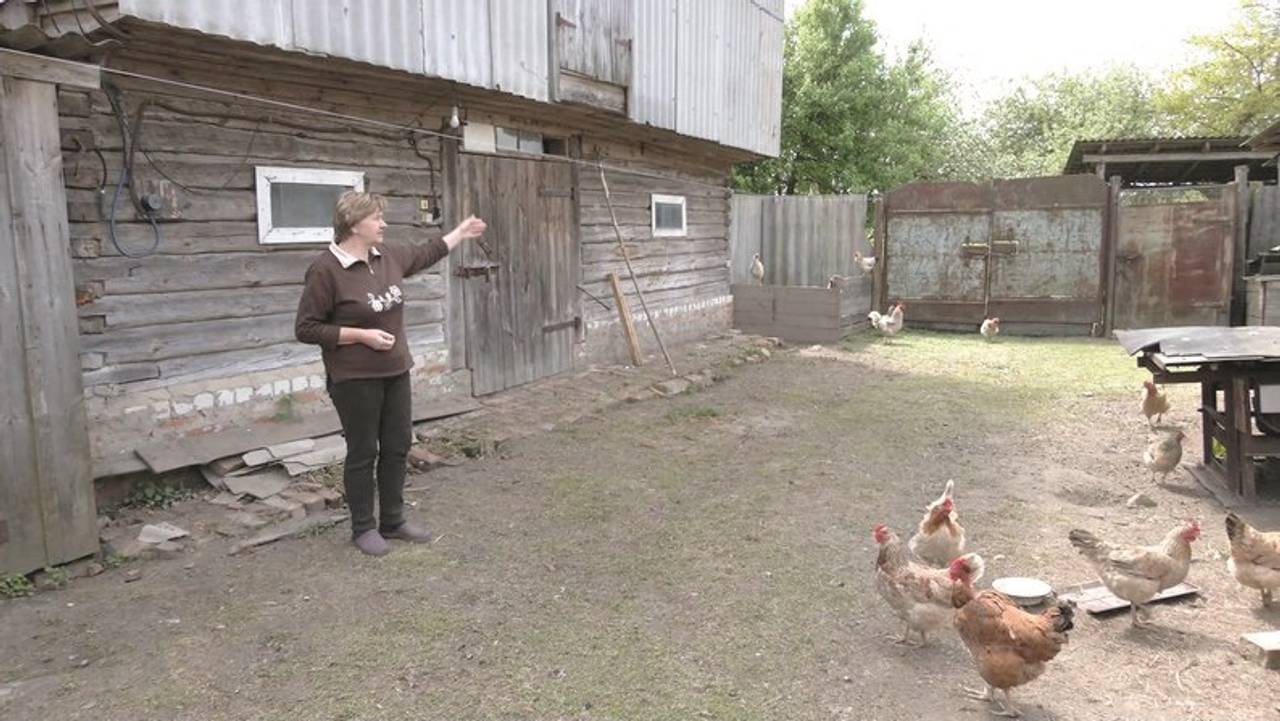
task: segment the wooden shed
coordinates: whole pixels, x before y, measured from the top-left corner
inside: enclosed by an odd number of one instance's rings
[[[0,122],[28,133],[5,152],[54,152],[35,165],[5,154],[11,203],[28,204],[34,188],[44,188],[45,234],[5,272],[22,279],[42,251],[50,284],[30,286],[22,318],[6,318],[1,333],[67,329],[28,360],[32,372],[0,397],[11,408],[60,372],[55,415],[24,411],[11,422],[25,434],[5,434],[0,458],[38,458],[67,451],[84,466],[67,486],[81,504],[77,517],[93,519],[91,478],[162,471],[192,462],[236,435],[279,438],[334,424],[317,350],[293,340],[293,320],[304,269],[333,237],[327,220],[335,195],[351,187],[385,195],[389,242],[425,242],[470,213],[483,214],[492,230],[404,287],[418,418],[438,413],[442,399],[484,395],[593,362],[625,358],[621,320],[613,305],[608,275],[626,275],[625,251],[668,343],[729,327],[731,311],[728,238],[730,169],[735,163],[777,154],[780,126],[782,13],[781,0],[734,0],[709,9],[675,2],[394,0],[375,4],[267,3],[250,7],[210,0],[91,0],[85,3],[7,4],[0,13],[0,74],[7,82]],[[0,488],[0,571],[31,570],[36,560],[11,549],[35,547],[33,528],[61,532],[26,479]],[[65,560],[85,551],[40,551],[39,564]],[[30,462],[33,479],[49,476]]]

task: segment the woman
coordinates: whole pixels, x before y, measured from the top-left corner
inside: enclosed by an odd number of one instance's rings
[[[481,236],[487,225],[472,215],[440,239],[418,244],[384,244],[384,197],[350,190],[338,199],[334,213],[335,240],[309,266],[296,318],[296,336],[299,341],[321,346],[328,391],[340,418],[347,445],[344,480],[355,545],[365,554],[379,556],[388,552],[386,538],[418,543],[430,540],[429,532],[405,521],[403,514],[403,489],[412,434],[410,369],[413,365],[404,331],[404,300],[400,282],[445,258],[462,240]],[[375,522],[375,488],[380,511]]]

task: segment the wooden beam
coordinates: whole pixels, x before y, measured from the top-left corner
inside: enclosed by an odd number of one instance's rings
[[[1244,276],[1248,260],[1247,251],[1251,190],[1249,183],[1249,167],[1245,165],[1237,165],[1234,169],[1234,213],[1232,220],[1234,233],[1232,258],[1229,265],[1232,269],[1232,292],[1230,301],[1229,314],[1232,325],[1242,325],[1245,321],[1245,287]]]
[[[4,48],[0,48],[0,75],[85,89],[99,89],[101,73],[99,66],[58,59]]]
[[[1232,150],[1228,151],[1148,154],[1144,153],[1120,154],[1085,154],[1081,161],[1086,164],[1107,163],[1113,164],[1124,163],[1160,163],[1183,162],[1228,161],[1243,161],[1266,160],[1272,157],[1274,153],[1259,151]]]
[[[638,339],[630,311],[616,273],[608,273],[608,280],[614,296],[616,306],[634,366],[639,367],[643,365],[643,360]]]
[[[1121,183],[1120,176],[1113,176],[1108,183],[1108,202],[1104,213],[1105,223],[1104,229],[1105,248],[1105,264],[1104,337],[1109,336],[1114,328],[1116,310],[1117,258],[1119,239],[1119,219]]]

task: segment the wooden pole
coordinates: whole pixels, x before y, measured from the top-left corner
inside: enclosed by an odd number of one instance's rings
[[[638,367],[643,365],[643,360],[635,327],[618,278],[616,273],[609,273],[607,277],[610,283],[614,297],[617,311],[618,311],[633,363],[633,365]]]
[[[630,259],[615,213],[603,165],[599,165],[599,172],[606,201],[620,249],[634,288],[648,322],[652,330],[660,350],[673,376],[679,375],[661,337],[659,330],[648,308]]]
[[[1232,278],[1229,314],[1230,325],[1243,325],[1246,321],[1244,274],[1247,268],[1248,256],[1247,241],[1251,194],[1249,182],[1249,165],[1237,165],[1234,169],[1234,181],[1231,191],[1235,194],[1233,223],[1234,229],[1232,260],[1231,264]]]
[[[1114,330],[1117,307],[1116,289],[1117,281],[1118,246],[1120,241],[1119,225],[1120,213],[1120,196],[1122,184],[1120,176],[1112,176],[1108,181],[1108,200],[1104,215],[1105,279],[1104,320],[1103,334],[1105,338]]]

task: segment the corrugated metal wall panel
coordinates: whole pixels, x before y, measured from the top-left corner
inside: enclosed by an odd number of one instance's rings
[[[765,267],[765,283],[772,285],[824,287],[832,275],[847,276],[854,285],[870,283],[853,264],[853,252],[872,255],[865,233],[866,195],[814,196],[779,196],[734,194],[731,203],[731,255],[732,283],[755,283],[749,272],[753,253],[761,253]]]
[[[292,0],[296,46],[307,51],[322,53],[420,74],[424,72],[423,7],[421,0]]]
[[[482,87],[492,87],[491,29],[488,3],[475,0],[422,0],[424,8],[425,70],[428,74]]]
[[[635,30],[632,85],[629,92],[629,111],[631,120],[664,128],[674,128],[676,124],[677,93],[676,84],[678,56],[677,52],[678,22],[677,0],[636,0],[634,5],[635,19],[633,25]]]
[[[120,14],[137,17],[144,20],[186,28],[246,41],[288,49],[294,48],[292,6],[291,0],[263,0],[251,3],[229,3],[222,0],[184,0],[178,3],[171,0],[119,0]]]
[[[549,97],[549,52],[548,9],[545,3],[522,0],[489,0],[492,46],[493,82],[495,89],[541,101],[547,101]]]

